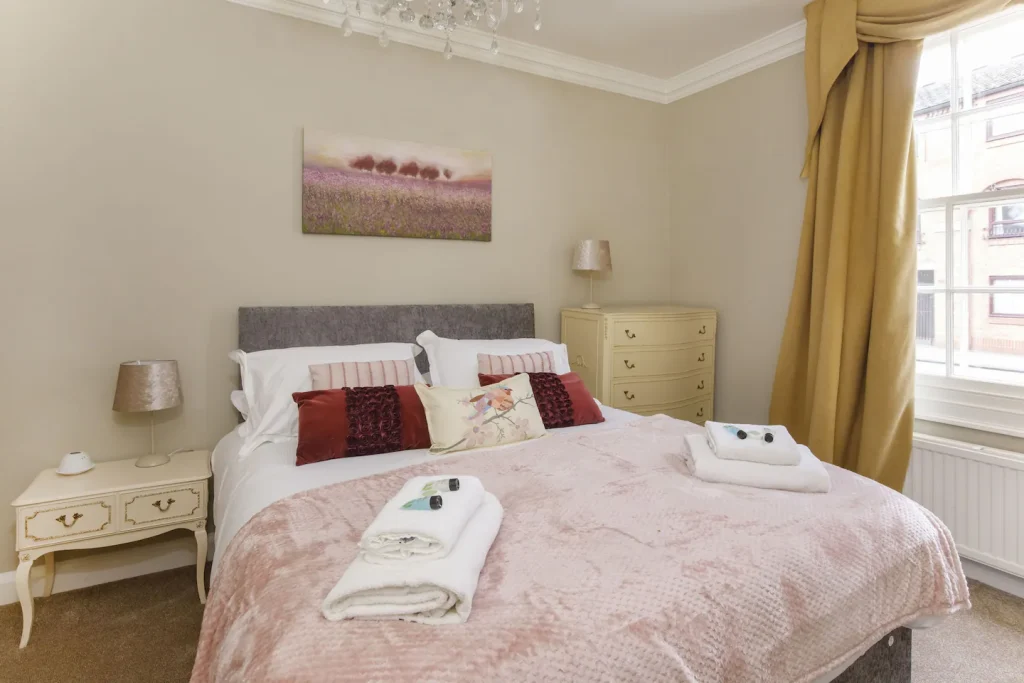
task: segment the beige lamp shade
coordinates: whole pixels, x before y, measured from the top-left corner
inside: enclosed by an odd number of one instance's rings
[[[163,410],[179,406],[183,401],[177,362],[173,360],[140,360],[121,363],[119,370],[113,406],[115,412],[143,412]]]
[[[612,270],[612,265],[610,251],[610,244],[608,240],[582,240],[577,243],[574,253],[573,262],[573,270],[578,271],[601,272],[608,272]]]

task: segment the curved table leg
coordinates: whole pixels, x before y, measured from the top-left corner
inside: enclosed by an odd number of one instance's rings
[[[19,648],[25,648],[30,638],[34,613],[34,608],[30,576],[33,560],[29,554],[23,554],[20,559],[16,574],[16,586],[23,615],[23,630]]]
[[[52,593],[55,575],[55,552],[46,553],[45,560],[45,580],[44,584],[43,597],[49,597]]]
[[[208,543],[207,533],[204,527],[195,529],[195,534],[197,545],[197,555],[196,576],[197,588],[201,604],[206,604],[205,571]]]

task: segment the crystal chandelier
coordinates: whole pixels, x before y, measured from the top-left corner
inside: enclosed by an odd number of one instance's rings
[[[414,24],[427,31],[437,31],[444,34],[446,38],[443,54],[445,59],[451,59],[454,53],[451,38],[453,32],[460,26],[490,31],[492,36],[490,52],[495,55],[499,53],[498,29],[507,19],[510,11],[515,14],[523,13],[528,0],[354,0],[322,0],[327,5],[337,3],[343,5],[344,18],[341,27],[344,36],[350,36],[353,31],[350,19],[350,11],[361,17],[366,11],[377,17],[383,24],[377,41],[384,48],[391,42],[386,28],[392,17],[402,24]],[[540,8],[541,0],[530,0],[535,8],[534,29],[539,31],[542,25]]]

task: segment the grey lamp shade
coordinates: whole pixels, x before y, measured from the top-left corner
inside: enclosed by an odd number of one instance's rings
[[[573,260],[573,270],[578,271],[605,272],[612,270],[612,265],[610,251],[610,244],[608,240],[582,240],[576,244]]]
[[[144,412],[162,410],[179,406],[183,401],[177,362],[173,360],[138,360],[120,364],[112,410],[120,412]]]

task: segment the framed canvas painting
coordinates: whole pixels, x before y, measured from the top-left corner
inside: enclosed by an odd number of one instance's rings
[[[302,231],[308,234],[323,234],[490,241],[492,220],[492,170],[490,154],[415,143],[378,140],[340,135],[305,129],[303,144]]]

